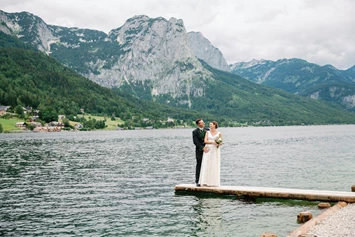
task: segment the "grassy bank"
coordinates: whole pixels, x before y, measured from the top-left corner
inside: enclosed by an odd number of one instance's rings
[[[105,120],[106,118],[105,124],[108,126],[103,130],[114,130],[118,128],[118,124],[124,124],[124,121],[118,118],[115,119],[117,120],[111,120],[111,118],[109,117],[100,116],[88,115],[84,115],[84,118],[88,120],[91,118],[91,119],[95,119],[97,121],[101,120]],[[72,122],[71,120],[70,124],[73,125],[79,123],[77,122]],[[78,117],[82,116],[83,115],[78,115]]]
[[[3,130],[3,132],[11,132],[22,131],[22,130],[16,127],[16,123],[19,122],[23,122],[23,120],[18,118],[5,119],[1,118],[0,119],[0,124],[2,124]],[[113,121],[112,122],[111,118],[106,117],[106,122],[104,123],[108,126],[103,130],[114,130],[118,128],[118,124],[122,124],[125,122],[120,119],[117,119]],[[101,120],[105,120],[105,117],[103,116],[98,116],[88,115],[84,115],[85,119],[89,120],[89,118],[94,119],[98,121]],[[69,123],[73,126],[79,122],[70,121]]]
[[[16,125],[17,122],[23,122],[23,120],[17,119],[4,119],[0,118],[0,125],[1,123],[3,128],[3,132],[22,131],[20,130],[22,129],[17,128]]]

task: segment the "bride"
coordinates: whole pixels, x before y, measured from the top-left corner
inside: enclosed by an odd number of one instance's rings
[[[210,131],[207,131],[205,136],[204,141],[208,150],[208,151],[203,154],[201,169],[200,175],[199,182],[201,186],[220,186],[220,148],[222,140],[222,134],[217,130],[218,124],[215,120],[209,123]]]

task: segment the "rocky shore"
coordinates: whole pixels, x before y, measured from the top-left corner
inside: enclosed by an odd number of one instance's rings
[[[342,208],[314,226],[307,232],[307,236],[326,237],[355,237],[355,204],[349,204]]]

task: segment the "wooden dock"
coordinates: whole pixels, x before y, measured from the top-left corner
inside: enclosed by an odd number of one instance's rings
[[[257,187],[231,186],[207,187],[208,186],[198,187],[193,184],[181,184],[175,186],[175,192],[186,192],[209,193],[213,193],[223,195],[235,195],[239,197],[266,198],[272,198],[289,199],[300,200],[317,201],[336,202],[341,201],[349,203],[355,203],[355,192],[330,191],[318,190],[289,189],[283,188]]]

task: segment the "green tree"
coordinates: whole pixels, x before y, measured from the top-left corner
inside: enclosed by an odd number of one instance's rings
[[[58,117],[58,113],[51,107],[43,107],[45,108],[41,109],[39,115],[40,119],[41,119],[48,123],[49,122],[53,121],[57,121]]]
[[[65,115],[65,112],[63,108],[61,108],[58,110],[58,114],[61,115]]]
[[[96,129],[102,129],[106,127],[105,121],[103,120],[98,120],[100,121],[96,121],[95,126]]]
[[[1,122],[0,124],[0,133],[4,132],[3,131],[3,128]]]
[[[66,119],[62,119],[64,120],[62,121],[65,127],[72,127],[69,122],[69,119],[65,118]]]
[[[20,118],[24,118],[24,111],[21,105],[17,105],[15,108],[15,112],[18,116]]]

